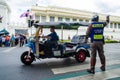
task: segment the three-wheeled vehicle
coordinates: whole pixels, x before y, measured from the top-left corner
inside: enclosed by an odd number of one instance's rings
[[[74,36],[71,42],[57,42],[59,43],[55,46],[57,47],[55,47],[50,50],[45,43],[47,41],[39,41],[39,33],[42,29],[45,26],[52,26],[50,25],[59,26],[57,25],[61,26],[61,30],[63,30],[63,27],[66,26],[79,26],[77,27],[82,26],[88,26],[88,24],[87,23],[75,22],[40,22],[42,23],[37,23],[33,25],[38,29],[36,29],[36,33],[34,37],[31,39],[30,39],[29,43],[28,43],[25,45],[31,49],[28,51],[23,52],[21,56],[21,62],[26,65],[30,65],[34,60],[35,62],[35,59],[39,59],[54,58],[62,58],[71,57],[75,57],[75,59],[79,62],[84,62],[86,59],[86,57],[90,57],[89,51],[88,49],[90,48],[90,44],[87,44],[83,43],[83,41],[85,37],[85,35],[82,35]],[[63,37],[63,32],[62,35]],[[43,27],[41,27],[42,25]],[[63,40],[62,38],[61,40]]]

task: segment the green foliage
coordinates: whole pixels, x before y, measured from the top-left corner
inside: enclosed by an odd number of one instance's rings
[[[112,40],[105,40],[105,43],[118,43],[120,41]]]
[[[120,41],[112,40],[105,40],[105,43],[119,43]],[[71,42],[71,40],[59,40],[59,42],[64,42],[62,43],[67,42]]]

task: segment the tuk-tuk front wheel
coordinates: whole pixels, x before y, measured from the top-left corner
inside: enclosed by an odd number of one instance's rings
[[[81,63],[85,61],[86,59],[86,51],[85,50],[82,50],[78,51],[78,52],[75,56],[76,60]]]
[[[29,65],[34,61],[35,57],[32,52],[31,54],[30,52],[30,55],[28,55],[28,51],[24,52],[21,56],[21,62],[26,65]]]

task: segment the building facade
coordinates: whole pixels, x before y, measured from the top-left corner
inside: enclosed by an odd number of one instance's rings
[[[6,30],[9,25],[10,17],[10,15],[11,11],[8,5],[5,1],[6,0],[0,0],[0,30],[5,28]]]
[[[72,21],[79,21],[77,22],[81,21],[86,22],[90,22],[93,15],[97,14],[93,12],[91,12],[78,10],[74,9],[66,8],[51,6],[44,7],[42,6],[32,6],[31,10],[35,15],[35,20],[39,20],[41,22],[49,22],[56,21],[54,22],[59,21],[69,21],[67,22]],[[120,16],[114,16],[110,15],[110,23],[108,27],[108,28],[115,29],[120,29]],[[108,15],[97,13],[99,16],[100,21],[104,21],[106,20],[106,16]]]
[[[107,14],[96,13],[92,12],[85,11],[74,9],[60,7],[54,6],[32,6],[31,9],[32,13],[36,14],[35,15],[35,20],[38,20],[40,22],[50,22],[65,21],[69,22],[72,21],[76,21],[80,22],[78,21],[85,22],[91,22],[91,18],[94,17],[92,16],[96,14],[99,15],[99,20],[105,22],[106,20],[106,18]],[[105,32],[106,31],[108,32],[104,34],[107,36],[111,36],[109,37],[117,36],[115,35],[120,33],[120,16],[116,16],[110,15],[110,21],[109,25],[105,28]]]

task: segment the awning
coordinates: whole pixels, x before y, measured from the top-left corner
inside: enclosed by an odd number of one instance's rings
[[[9,34],[9,32],[5,29],[4,29],[0,31],[0,34]]]

